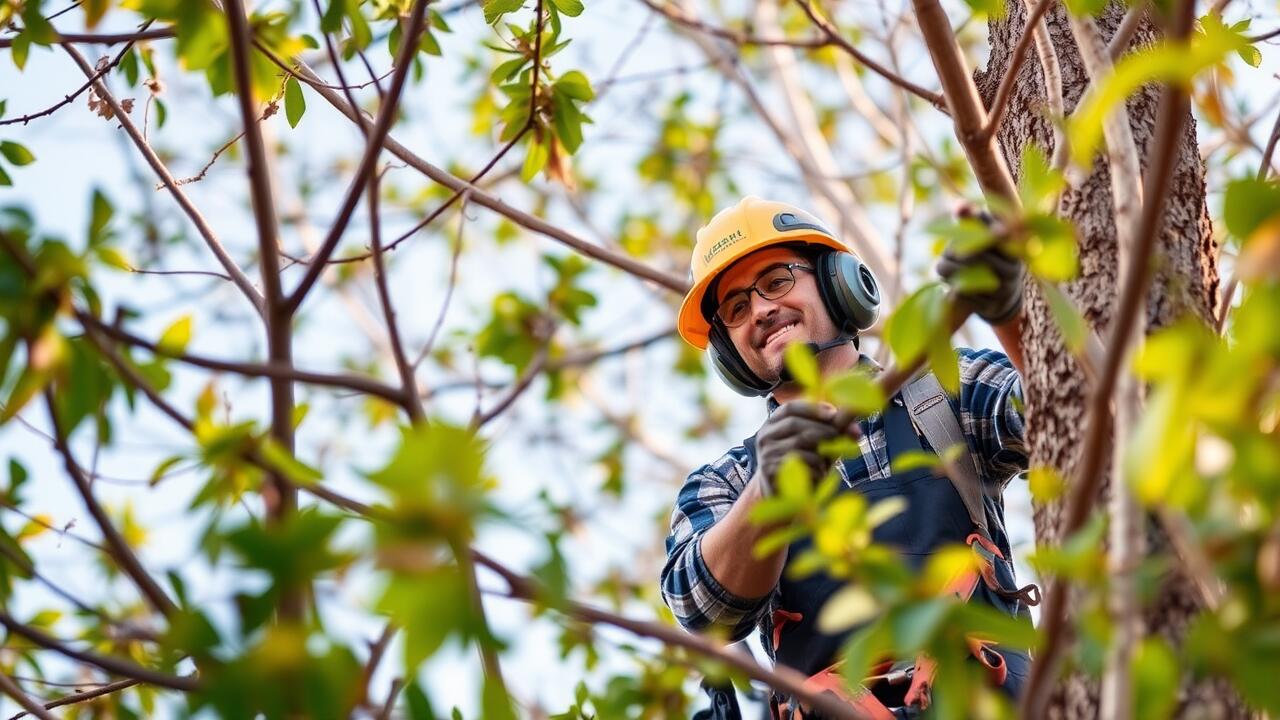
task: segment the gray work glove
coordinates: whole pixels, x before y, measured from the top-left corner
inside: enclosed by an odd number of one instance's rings
[[[794,453],[809,467],[815,479],[823,477],[834,461],[818,454],[818,445],[824,441],[856,431],[855,417],[847,411],[840,411],[832,406],[796,400],[784,403],[770,415],[756,436],[757,473],[764,482],[763,489],[766,495],[774,495],[779,470],[785,457]]]
[[[992,325],[998,325],[1013,319],[1021,311],[1025,269],[1023,262],[994,247],[966,256],[960,256],[951,246],[946,249],[937,264],[937,273],[949,284],[953,284],[953,277],[968,267],[985,266],[991,270],[997,279],[998,285],[994,290],[983,292],[962,292],[961,296],[978,315]],[[1001,234],[998,222],[988,213],[967,205],[958,209],[956,215],[961,218],[974,218]]]

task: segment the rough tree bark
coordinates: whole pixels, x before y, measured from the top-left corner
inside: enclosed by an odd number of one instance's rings
[[[1188,118],[1180,148],[1176,174],[1172,181],[1155,263],[1157,274],[1147,299],[1146,325],[1147,333],[1190,313],[1210,323],[1216,309],[1219,281],[1217,250],[1206,205],[1205,171],[1199,157],[1194,119]],[[1043,297],[1029,285],[1023,338],[1027,361],[1025,382],[1032,466],[1051,466],[1070,479],[1078,461],[1088,389],[1082,370],[1066,350]],[[1100,157],[1086,180],[1064,194],[1059,210],[1079,228],[1080,274],[1065,289],[1095,328],[1106,338],[1117,291],[1116,234],[1108,169]],[[1019,175],[1022,149],[1033,143],[1052,156],[1053,131],[1045,109],[1045,86],[1040,64],[1032,53],[1020,71],[998,139],[1015,178]],[[1201,603],[1190,579],[1175,568],[1162,580],[1163,586],[1143,612],[1145,634],[1159,633],[1177,646]],[[1026,22],[1027,9],[1021,0],[1010,0],[1005,18],[989,22],[991,52],[986,69],[975,74],[984,102],[990,105]],[[1060,63],[1065,107],[1069,114],[1079,101],[1089,81],[1061,4],[1056,4],[1044,17]],[[1244,709],[1224,682],[1187,682],[1180,691],[1179,717],[1248,717]],[[1058,684],[1050,709],[1050,718],[1086,718],[1098,715],[1098,685],[1077,674]],[[1129,121],[1144,167],[1150,153],[1159,94],[1158,86],[1149,86],[1128,100]],[[1060,502],[1037,507],[1034,520],[1039,541],[1057,543],[1064,511]],[[1110,38],[1124,16],[1124,6],[1113,2],[1097,21],[1104,38]],[[1169,542],[1152,522],[1147,524],[1148,551],[1163,551]],[[1131,41],[1136,45],[1152,42],[1157,31],[1145,20]],[[1106,507],[1109,478],[1104,484],[1095,507]]]

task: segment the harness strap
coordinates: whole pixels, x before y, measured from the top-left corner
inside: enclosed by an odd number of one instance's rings
[[[901,393],[911,417],[935,452],[941,457],[948,449],[958,444],[963,446],[964,452],[946,465],[947,474],[958,493],[974,526],[984,539],[990,539],[983,499],[985,491],[976,461],[968,447],[964,433],[943,389],[933,373],[927,372],[904,386]]]

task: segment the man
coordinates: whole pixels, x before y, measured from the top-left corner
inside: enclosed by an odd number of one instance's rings
[[[965,259],[945,254],[938,271],[947,279],[971,264],[990,266],[1000,283],[993,292],[965,298],[979,315],[989,321],[1009,355],[993,351],[957,350],[962,387],[959,396],[938,404],[975,459],[973,505],[951,481],[926,469],[892,474],[892,459],[907,451],[934,449],[921,433],[922,418],[896,394],[884,413],[858,419],[832,408],[799,400],[800,390],[785,374],[783,351],[793,341],[811,345],[823,374],[844,371],[871,360],[860,354],[857,333],[873,324],[880,296],[873,275],[816,218],[793,206],[750,197],[716,215],[698,234],[692,260],[694,283],[679,311],[678,330],[686,341],[710,353],[714,368],[729,385],[743,394],[768,396],[769,416],[755,436],[689,475],[676,500],[661,581],[663,598],[686,629],[723,628],[735,642],[758,628],[764,646],[776,662],[795,668],[828,689],[844,636],[827,636],[816,630],[816,612],[841,583],[821,574],[797,582],[784,574],[787,563],[804,547],[791,546],[764,557],[755,557],[753,547],[771,528],[748,520],[752,506],[771,493],[783,458],[795,453],[817,473],[831,466],[818,454],[818,443],[844,434],[858,438],[861,455],[835,463],[845,492],[860,492],[872,500],[899,494],[907,500],[907,511],[876,529],[875,542],[896,546],[913,568],[943,543],[967,543],[991,558],[997,582],[990,589],[978,584],[976,593],[1015,615],[1027,616],[1026,604],[1036,600],[1014,586],[1000,494],[1010,477],[1027,467],[1022,435],[1019,337],[1023,270],[1019,263],[993,250]],[[862,711],[886,717],[906,717],[929,702],[927,680],[921,671],[908,692],[894,700],[843,696]],[[1012,693],[1026,667],[1025,655],[974,651],[981,663],[1000,666],[1000,681]],[[771,709],[776,717],[802,716],[794,702],[775,696]]]

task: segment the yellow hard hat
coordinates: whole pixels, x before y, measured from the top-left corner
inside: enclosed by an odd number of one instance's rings
[[[721,210],[697,234],[691,264],[693,284],[678,310],[677,329],[684,341],[700,349],[705,349],[709,342],[710,325],[702,310],[705,294],[718,275],[738,260],[759,249],[787,243],[808,243],[843,251],[849,250],[814,216],[790,204],[746,196],[736,205]]]

